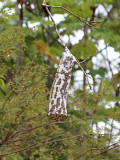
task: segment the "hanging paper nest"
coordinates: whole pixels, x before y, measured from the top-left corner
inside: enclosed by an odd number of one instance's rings
[[[59,66],[56,73],[54,81],[52,85],[50,97],[50,101],[48,111],[48,116],[53,119],[57,121],[66,119],[67,115],[67,97],[68,89],[70,84],[72,69],[73,66],[75,61],[76,61],[74,57],[69,51],[66,47],[66,54],[62,56]]]

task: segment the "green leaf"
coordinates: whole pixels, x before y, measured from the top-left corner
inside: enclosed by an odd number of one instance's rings
[[[5,86],[4,80],[2,79],[0,79],[0,85]]]

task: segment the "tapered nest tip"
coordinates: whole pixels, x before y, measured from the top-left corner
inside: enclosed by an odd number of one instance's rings
[[[62,114],[51,114],[49,115],[48,116],[48,117],[54,120],[59,121],[65,120],[67,117],[66,115]]]

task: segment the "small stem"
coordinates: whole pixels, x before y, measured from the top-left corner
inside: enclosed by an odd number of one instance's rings
[[[93,80],[90,76],[88,76],[82,67],[78,60],[76,58],[76,62],[78,65],[82,70],[86,77],[87,78],[88,84],[91,90],[92,90],[92,88],[89,82],[89,81],[88,77],[89,78]]]
[[[43,3],[42,4],[46,9],[55,27],[56,32],[58,35],[62,45],[65,47],[66,46],[64,42],[61,37],[57,28],[57,26],[48,8],[49,7],[46,3],[45,0],[43,0]]]

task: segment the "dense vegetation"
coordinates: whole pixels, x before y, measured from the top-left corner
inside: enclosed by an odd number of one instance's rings
[[[58,64],[64,50],[55,31],[54,26],[42,4],[42,0],[3,0],[0,4],[1,9],[0,12],[0,158],[3,160],[80,160],[116,160],[120,159],[120,126],[120,69],[119,71],[120,63],[120,1],[118,0],[60,0],[47,0],[46,2],[51,5],[62,6],[66,8],[70,11],[86,20],[99,21],[100,23],[91,24],[93,27],[87,25],[61,8],[49,8],[56,22],[61,15],[62,19],[57,25],[61,36],[65,39],[67,37],[66,45],[80,62],[86,60],[82,65],[84,69],[93,79],[93,81],[89,80],[93,89],[91,91],[86,80],[86,76],[82,74],[81,81],[76,81],[76,77],[77,73],[82,73],[76,64],[73,70],[70,91],[67,102],[68,112],[68,118],[64,121],[57,122],[50,119],[46,116],[49,102],[50,89],[55,76]],[[74,39],[75,35],[79,36],[78,41]],[[95,26],[100,29],[94,29]],[[109,58],[112,56],[118,58]],[[102,47],[99,45],[103,42]]]

